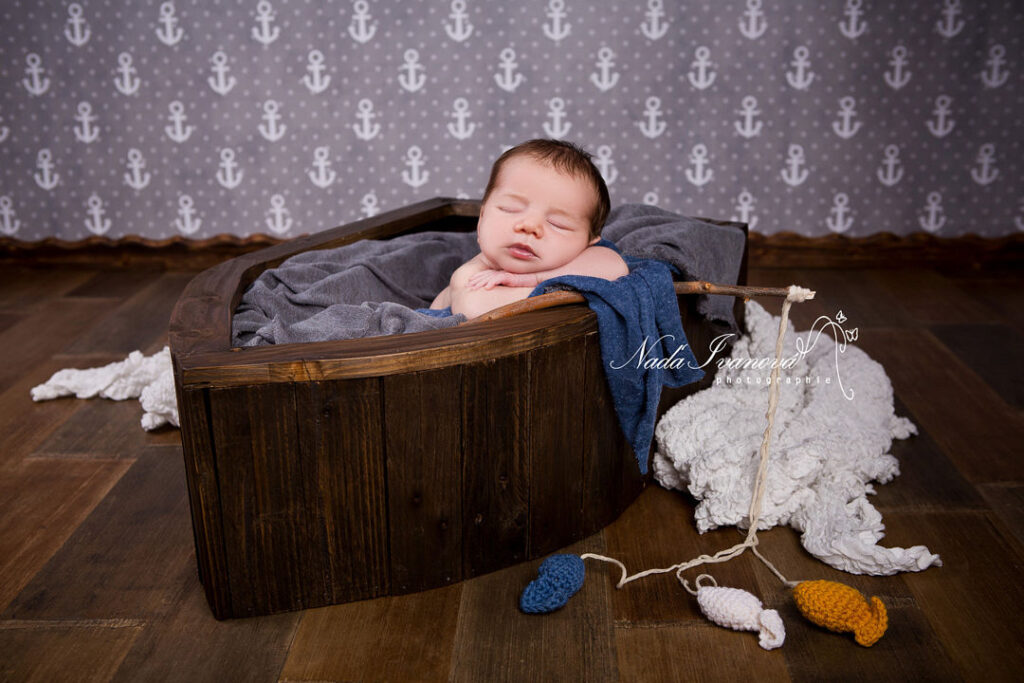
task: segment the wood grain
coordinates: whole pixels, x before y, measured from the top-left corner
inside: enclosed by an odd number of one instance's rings
[[[8,329],[0,331],[0,348],[4,349],[5,362],[0,367],[0,388],[8,387],[19,378],[24,370],[44,363],[72,340],[92,326],[99,315],[109,309],[110,301],[105,299],[79,299],[73,300],[58,298],[43,301],[28,315]],[[48,376],[38,380],[44,382]]]
[[[179,573],[167,598],[165,612],[161,617],[148,619],[129,649],[116,673],[111,680],[118,683],[133,683],[137,681],[166,681],[185,680],[193,682],[248,681],[276,681],[286,658],[301,618],[300,612],[269,616],[258,619],[217,621],[212,617],[201,587],[196,583],[194,570],[190,562]]]
[[[64,353],[79,354],[98,351],[128,353],[140,349],[146,352],[154,352],[166,343],[166,330],[172,309],[181,292],[192,277],[193,273],[165,273],[155,282],[141,289],[105,315],[98,316],[93,326],[64,349]]]
[[[46,624],[0,621],[0,679],[7,681],[50,683],[62,682],[75,683],[101,683],[111,680],[143,627],[138,622],[118,623],[98,620],[94,622],[51,622]]]
[[[885,514],[903,509],[923,510],[937,508],[945,509],[960,508],[967,510],[982,508],[985,502],[974,487],[964,478],[912,412],[897,398],[895,402],[895,415],[908,418],[917,428],[917,433],[905,439],[893,439],[889,453],[898,460],[900,472],[893,485],[876,486],[877,493],[869,499],[875,507]]]
[[[188,504],[180,459],[168,456],[161,447],[157,452],[144,451],[58,551],[14,599],[2,615],[6,619],[107,618],[145,618],[165,614],[167,597],[182,569],[190,563],[192,539],[187,520]]]
[[[9,311],[24,311],[49,299],[60,297],[91,279],[97,272],[96,268],[43,270],[27,267],[21,264],[9,264],[0,269],[0,310]]]
[[[462,371],[457,367],[452,369],[390,376],[383,379],[384,449],[387,455],[387,479],[390,571],[393,591],[403,593],[457,582],[462,579],[462,535],[463,513],[461,406]]]
[[[1024,547],[1024,482],[1000,482],[991,484],[980,485],[978,489],[1001,524],[1000,528],[1006,530],[1004,536],[1012,536],[1017,542],[1019,546]]]
[[[860,334],[858,345],[886,368],[897,394],[964,477],[973,483],[1019,479],[1022,472],[1018,445],[1024,438],[1024,418],[1019,411],[1010,410],[994,390],[970,370],[968,366],[926,330],[873,328]],[[1000,425],[998,430],[992,430],[993,423]]]
[[[930,623],[947,655],[965,680],[1015,680],[1024,666],[1024,652],[1019,645],[1024,639],[1024,627],[1018,617],[1024,596],[1019,569],[1024,558],[1010,546],[984,513],[971,515],[931,512],[911,515],[892,516],[886,520],[892,540],[913,537],[928,541],[929,547],[943,557],[942,569],[906,575],[904,579],[915,599]]]
[[[280,676],[280,681],[347,681],[370,680],[407,681],[448,681],[454,635],[458,619],[462,586],[457,585],[403,596],[384,598],[312,610],[304,613]],[[333,643],[332,647],[324,647],[324,643]]]
[[[528,404],[531,408],[527,447],[529,461],[529,545],[527,557],[540,557],[584,536],[583,517],[583,451],[584,407],[586,400],[584,377],[586,357],[585,339],[579,338],[539,348],[530,356]]]
[[[933,324],[928,329],[954,354],[1003,399],[1007,406],[1019,410],[1024,409],[1024,365],[1021,361],[1024,356],[1024,333],[1010,326],[1002,324]]]
[[[532,422],[529,401],[530,355],[522,354],[463,366],[463,409],[463,576],[467,578],[486,573],[507,565],[509,561],[521,561],[527,558],[529,528],[529,458],[525,447],[530,441]]]
[[[62,462],[25,459],[5,470],[0,480],[0,609],[6,606],[74,532],[129,468],[132,460]],[[46,492],[45,497],[38,494],[41,490]]]

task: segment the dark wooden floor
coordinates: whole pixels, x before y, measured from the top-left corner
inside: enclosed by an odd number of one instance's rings
[[[864,270],[751,270],[751,283],[780,285],[795,282],[817,289],[820,297],[793,312],[799,328],[841,309],[859,333],[857,344],[885,366],[895,386],[899,414],[912,418],[922,433],[894,447],[903,472],[874,498],[887,523],[887,545],[927,544],[946,564],[922,573],[882,578],[845,576],[808,557],[789,528],[762,533],[762,548],[790,578],[835,578],[882,599],[890,610],[890,631],[870,650],[803,621],[776,580],[748,555],[713,570],[722,584],[749,589],[781,612],[789,633],[783,648],[768,653],[758,648],[756,635],[725,630],[708,623],[671,575],[650,578],[617,591],[601,566],[591,565],[585,587],[565,609],[546,617],[524,616],[516,608],[518,594],[535,572],[536,562],[431,592],[262,618],[217,623],[209,613],[197,579],[178,431],[143,433],[138,404],[68,399],[33,405],[28,390],[65,366],[89,367],[120,359],[131,350],[157,351],[164,344],[170,307],[191,273],[52,268],[41,270],[4,266],[0,275],[0,648],[0,679],[16,681],[307,681],[766,680],[1019,680],[1024,664],[1024,377],[1021,370],[1024,333],[1024,278],[1019,270],[1004,267]],[[653,486],[618,522],[573,548],[615,555],[634,569],[665,565],[734,544],[735,530],[696,535],[690,499]]]

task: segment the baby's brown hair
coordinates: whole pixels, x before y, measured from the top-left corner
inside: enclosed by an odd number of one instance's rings
[[[610,210],[610,200],[608,190],[602,175],[593,163],[591,155],[574,143],[552,139],[532,139],[511,148],[502,154],[493,164],[482,201],[486,201],[496,185],[501,169],[506,161],[516,156],[528,156],[535,160],[546,164],[558,171],[574,177],[590,181],[598,195],[598,201],[591,216],[590,227],[590,237],[599,237]]]

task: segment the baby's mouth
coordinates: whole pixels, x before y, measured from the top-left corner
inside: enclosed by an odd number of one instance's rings
[[[516,243],[508,247],[510,254],[515,258],[525,260],[533,259],[537,257],[537,254],[527,245],[523,243]]]

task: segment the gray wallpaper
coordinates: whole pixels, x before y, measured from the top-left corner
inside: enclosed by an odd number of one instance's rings
[[[1024,230],[1022,139],[1024,128],[1024,4],[1018,0],[737,0],[701,3],[652,0],[606,3],[571,0],[436,0],[79,1],[4,0],[0,14],[0,233],[30,242],[50,236],[75,241],[91,236],[205,239],[220,233],[291,236],[320,230],[433,196],[480,197],[491,162],[505,148],[532,136],[577,140],[595,154],[615,202],[649,202],[685,214],[745,219],[759,232],[862,236],[881,232],[1000,236]]]

